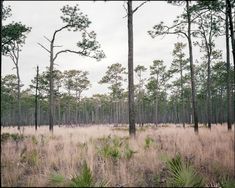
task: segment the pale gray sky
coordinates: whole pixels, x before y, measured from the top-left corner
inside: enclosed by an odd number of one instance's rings
[[[123,1],[116,1],[108,2],[98,1],[94,2],[82,1],[18,1],[4,1],[4,6],[10,5],[12,10],[12,16],[2,24],[6,24],[12,21],[21,22],[26,25],[32,27],[32,31],[29,33],[24,46],[20,55],[20,72],[21,80],[24,85],[24,90],[31,83],[31,79],[36,75],[36,66],[39,64],[40,72],[44,71],[46,66],[49,66],[49,54],[37,44],[39,42],[47,47],[49,45],[47,41],[43,36],[47,36],[50,40],[54,31],[63,25],[61,18],[60,20],[61,13],[60,9],[67,4],[72,5],[79,4],[81,11],[86,14],[92,23],[90,29],[97,33],[97,39],[100,43],[107,57],[99,62],[86,57],[81,57],[75,54],[62,54],[56,61],[56,68],[62,71],[72,69],[77,69],[85,71],[89,71],[89,78],[93,87],[83,93],[83,96],[90,96],[97,93],[104,93],[108,92],[107,85],[101,85],[97,83],[102,77],[109,66],[114,63],[120,63],[127,68],[127,18],[123,18],[126,14],[123,5]],[[172,60],[172,51],[175,43],[180,41],[187,42],[186,39],[178,38],[175,36],[158,37],[153,40],[147,33],[153,26],[161,21],[169,24],[182,12],[183,7],[173,6],[163,1],[153,1],[147,3],[139,9],[134,15],[133,21],[134,25],[134,66],[143,65],[149,69],[149,67],[154,59],[162,59],[168,67]],[[74,48],[80,37],[80,33],[64,31],[57,36],[56,44]],[[9,74],[15,74],[15,69],[12,71],[13,64],[9,58],[3,56],[2,69],[2,76]],[[216,41],[217,47],[225,52],[224,41],[223,37]],[[194,57],[199,59],[200,55],[196,49]],[[137,6],[142,2],[133,2],[133,7]],[[147,77],[149,72],[145,73]]]

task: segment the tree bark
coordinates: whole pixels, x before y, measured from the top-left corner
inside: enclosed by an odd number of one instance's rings
[[[231,41],[232,49],[233,59],[234,69],[235,71],[235,43],[234,32],[232,20],[232,11],[231,4],[230,0],[226,0],[227,13],[229,18],[229,25],[231,37]],[[234,106],[235,106],[235,102],[234,93],[233,94],[234,101],[233,102]],[[235,82],[235,73],[234,75],[234,84]],[[234,116],[235,118],[235,109],[233,114]]]
[[[198,132],[198,117],[197,112],[196,95],[195,97],[196,93],[194,80],[194,73],[193,56],[192,49],[191,32],[191,16],[189,10],[189,4],[188,0],[186,2],[187,15],[188,23],[188,35],[189,51],[190,68],[191,77],[191,81],[192,95],[192,103],[194,118],[194,130],[197,135]]]
[[[35,130],[37,130],[38,123],[37,119],[38,121],[38,112],[37,114],[38,110],[38,79],[39,69],[37,65],[37,69],[36,82],[36,87],[35,102]]]
[[[155,105],[155,126],[159,125],[158,124],[158,93],[156,90],[156,94]]]
[[[180,60],[180,81],[181,93],[181,97],[182,109],[182,113],[181,118],[183,119],[181,119],[183,126],[183,128],[185,128],[185,124],[184,115],[185,117],[184,112],[185,112],[184,107],[184,102],[183,87],[183,70],[182,63]]]
[[[208,55],[208,67],[207,74],[208,72],[207,78],[208,76],[207,81],[207,114],[208,128],[211,129],[211,65],[210,67],[211,61],[210,54],[211,50]]]
[[[17,79],[17,102],[18,106],[17,121],[17,127],[18,125],[17,129],[20,130],[21,122],[21,110],[20,95],[20,77],[19,73],[18,60],[18,56],[16,59],[16,63]]]
[[[135,120],[134,101],[134,88],[133,69],[133,18],[132,1],[130,0],[128,0],[127,4],[128,6],[128,90],[129,90],[128,94],[129,112],[129,133],[130,135],[135,136],[136,131],[135,128]]]
[[[54,62],[53,57],[53,40],[50,45],[50,67],[49,69],[50,73],[49,80],[50,78],[49,83],[50,88],[49,103],[49,130],[53,132],[53,128],[54,120],[53,116],[54,114],[54,89],[53,85],[54,87],[53,70],[53,66]]]
[[[227,12],[228,6],[226,6],[226,58],[227,64],[226,62],[227,75],[226,79],[227,83],[227,122],[228,130],[231,130],[232,126],[231,121],[231,106],[230,108],[231,103],[230,86],[230,57],[229,40],[229,29],[228,16]]]

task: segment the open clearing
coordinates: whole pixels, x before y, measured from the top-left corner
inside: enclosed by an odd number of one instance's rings
[[[193,167],[203,178],[206,186],[217,186],[221,178],[225,177],[234,178],[234,125],[232,131],[228,132],[226,125],[213,125],[211,131],[202,125],[199,129],[199,135],[195,135],[193,128],[189,127],[184,128],[169,124],[157,127],[151,126],[138,127],[135,139],[129,137],[128,126],[115,127],[111,125],[97,125],[72,128],[55,126],[53,135],[49,132],[48,126],[40,127],[36,133],[33,127],[25,127],[21,137],[10,137],[5,133],[11,133],[12,136],[18,134],[17,128],[2,128],[1,145],[1,186],[67,186],[66,181],[70,180],[76,175],[81,174],[81,166],[86,162],[91,171],[94,185],[98,185],[103,182],[103,186],[166,186],[168,173],[166,169],[165,160],[173,157],[179,153],[184,161],[190,163]],[[56,177],[62,177],[63,181],[56,181]]]

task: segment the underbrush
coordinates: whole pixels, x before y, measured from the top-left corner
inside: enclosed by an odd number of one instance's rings
[[[234,176],[234,137],[232,133],[227,132],[226,127],[220,126],[214,126],[212,130],[203,129],[199,130],[199,135],[195,135],[192,129],[166,127],[154,129],[144,127],[144,130],[137,130],[136,138],[132,138],[128,136],[128,131],[114,130],[108,127],[98,127],[79,128],[75,128],[70,132],[70,128],[61,128],[61,133],[55,131],[52,136],[48,131],[35,133],[26,129],[26,134],[19,134],[16,130],[9,133],[3,131],[1,135],[1,185],[12,187],[27,186],[78,187],[120,187],[124,186],[161,187],[171,186],[176,187],[200,187],[204,186],[215,187],[235,187]]]

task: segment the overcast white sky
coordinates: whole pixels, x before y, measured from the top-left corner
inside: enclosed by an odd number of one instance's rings
[[[47,36],[50,40],[54,31],[63,25],[61,18],[60,20],[61,13],[60,9],[67,4],[72,5],[79,4],[81,11],[86,14],[92,23],[90,29],[97,33],[97,39],[100,43],[107,57],[99,62],[93,59],[85,57],[81,57],[75,54],[62,54],[56,61],[56,68],[62,71],[72,69],[77,69],[85,71],[89,71],[89,78],[93,87],[83,93],[83,96],[91,96],[97,93],[104,93],[108,92],[106,84],[101,85],[97,83],[102,77],[109,66],[114,63],[120,63],[127,68],[127,18],[123,18],[126,14],[123,5],[123,1],[116,1],[108,2],[98,1],[94,2],[82,1],[16,1],[4,1],[4,6],[10,5],[12,10],[12,16],[2,24],[6,24],[12,21],[21,22],[26,25],[32,27],[32,31],[29,33],[24,46],[20,55],[20,72],[21,80],[24,85],[24,89],[28,87],[36,73],[36,66],[39,64],[40,72],[44,71],[46,66],[49,66],[49,54],[37,44],[39,42],[45,46],[49,45],[47,41],[43,36]],[[162,59],[167,66],[171,65],[172,57],[172,51],[175,43],[182,41],[186,43],[186,39],[178,38],[175,36],[158,37],[153,40],[147,33],[153,26],[161,21],[169,24],[182,12],[183,7],[173,6],[163,1],[151,1],[142,6],[134,15],[134,67],[138,65],[143,65],[149,69],[149,67],[154,59]],[[80,37],[80,33],[64,31],[57,36],[56,44],[74,48]],[[13,63],[8,57],[2,57],[2,76],[9,74],[15,74],[15,69],[12,71]],[[216,42],[218,48],[224,50],[224,39],[223,37]],[[133,9],[141,3],[137,1],[133,3]],[[200,58],[198,52],[195,50],[195,60]],[[149,76],[147,71],[146,76]]]

